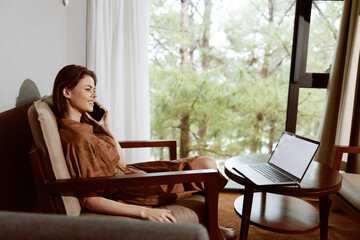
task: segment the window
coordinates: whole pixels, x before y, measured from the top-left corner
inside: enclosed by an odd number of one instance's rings
[[[334,56],[337,36],[343,4],[343,1],[315,1],[308,0],[304,1],[297,1],[296,8],[291,71],[290,77],[289,90],[286,125],[286,130],[292,132],[296,132],[307,137],[316,138],[325,99],[327,86],[331,64]],[[313,114],[312,122],[304,120]],[[318,109],[311,107],[315,105]],[[307,48],[307,52],[302,50]]]
[[[286,129],[294,131],[298,120],[298,131],[307,135],[315,132],[324,99],[324,91],[302,88],[326,87],[325,69],[322,73],[307,74],[305,68],[316,71],[328,67],[332,53],[325,53],[321,50],[328,45],[333,52],[334,42],[328,43],[326,38],[323,42],[310,38],[311,50],[308,54],[309,67],[303,67],[302,74],[294,75],[294,65],[299,63],[292,62],[292,45],[302,47],[304,43],[298,41],[298,34],[305,34],[295,23],[295,9],[301,9],[306,12],[308,8],[301,6],[294,0],[248,0],[195,0],[182,1],[178,0],[153,0],[149,41],[150,86],[151,90],[151,123],[152,139],[176,139],[179,147],[180,157],[196,155],[210,155],[219,159],[246,153],[269,153],[280,136],[286,124]],[[321,65],[312,64],[312,55],[328,59]],[[322,17],[319,10],[319,21],[314,21],[315,33],[324,27],[320,25]],[[293,59],[305,57],[296,52]],[[323,55],[313,54],[317,47]],[[331,19],[331,23],[338,21]],[[320,9],[325,8],[319,4]]]

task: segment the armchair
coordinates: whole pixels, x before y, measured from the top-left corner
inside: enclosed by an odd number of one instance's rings
[[[341,170],[345,171],[340,173],[343,177],[341,189],[337,193],[330,196],[333,205],[341,208],[345,212],[351,216],[358,221],[360,221],[360,174],[350,173],[346,173],[346,163],[342,161],[342,157],[344,153],[348,153],[359,154],[360,152],[360,146],[336,146],[335,155],[333,164],[333,168],[337,170],[337,171]]]
[[[170,209],[178,222],[196,223],[200,223],[206,226],[209,233],[210,239],[218,239],[222,237],[218,227],[218,217],[217,212],[218,197],[217,193],[218,189],[217,174],[216,170],[193,170],[176,172],[153,173],[107,177],[101,177],[81,179],[71,179],[65,162],[57,126],[56,118],[51,109],[51,104],[49,100],[44,99],[35,102],[29,109],[28,114],[28,118],[35,143],[29,154],[36,187],[39,204],[43,213],[52,213],[79,216],[86,215],[111,217],[108,215],[104,215],[97,213],[90,213],[82,211],[80,204],[75,192],[82,191],[88,191],[100,189],[111,189],[121,185],[132,186],[144,186],[164,184],[195,182],[204,182],[205,187],[204,196],[200,195],[194,195],[171,204],[159,207]],[[176,159],[176,141],[136,141],[134,142],[119,142],[123,148],[156,147],[169,147],[170,159]]]
[[[135,222],[124,219],[85,217],[79,217],[50,214],[43,214],[16,212],[8,212],[0,211],[0,239],[12,240],[27,239],[25,240],[36,239],[56,240],[63,239],[92,240],[100,239],[105,240],[121,239],[132,240],[155,240],[159,239],[164,240],[181,240],[185,239],[198,240],[209,240],[206,228],[200,224],[181,223],[177,224],[165,223],[159,223],[147,221],[139,221]]]

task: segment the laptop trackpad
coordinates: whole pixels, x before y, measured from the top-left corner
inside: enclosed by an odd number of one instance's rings
[[[241,175],[254,183],[254,184],[259,185],[271,185],[274,183],[260,173],[259,173],[248,165],[246,164],[242,165],[240,165],[233,169],[235,170]]]
[[[247,164],[241,165],[240,165],[233,169],[236,171],[241,175],[249,180],[255,184],[259,186],[272,185],[294,185],[298,184],[298,183],[294,181],[280,182],[275,182],[271,180],[254,169],[248,165]]]

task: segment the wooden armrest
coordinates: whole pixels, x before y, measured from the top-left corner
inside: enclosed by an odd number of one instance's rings
[[[81,191],[89,191],[101,189],[107,189],[116,188],[120,185],[133,186],[144,186],[164,184],[184,183],[189,182],[203,182],[205,186],[204,190],[205,200],[205,204],[207,216],[207,221],[205,224],[209,231],[210,239],[218,239],[219,234],[217,209],[218,203],[218,174],[216,170],[212,169],[207,169],[203,170],[191,170],[183,171],[165,172],[141,174],[127,175],[108,177],[89,178],[46,181],[47,189],[50,194],[63,193]]]
[[[123,148],[136,148],[155,147],[166,147],[170,150],[169,151],[170,160],[174,160],[177,159],[176,146],[176,140],[148,140],[144,141],[119,141],[120,146]]]
[[[341,164],[343,153],[360,153],[360,146],[336,146],[335,155],[333,164],[333,168],[338,171],[339,171]]]
[[[202,170],[194,170],[180,171],[164,172],[140,174],[127,175],[108,177],[83,178],[75,179],[51,180],[46,181],[47,188],[50,193],[60,193],[82,191],[89,191],[103,189],[111,189],[119,187],[121,185],[129,187],[138,186],[144,186],[166,184],[197,182],[203,182],[207,185],[208,184],[216,188],[218,176],[217,171],[212,169],[206,169]]]

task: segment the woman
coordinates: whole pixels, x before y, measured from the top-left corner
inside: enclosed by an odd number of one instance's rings
[[[99,122],[92,118],[88,113],[93,111],[93,107],[96,100],[95,88],[96,84],[96,77],[94,73],[82,66],[74,65],[68,65],[59,71],[54,82],[53,93],[53,99],[54,111],[59,120],[60,127],[59,131],[67,165],[72,178],[111,176],[119,174],[134,174],[161,171],[178,171],[192,169],[217,169],[215,159],[208,157],[196,157],[171,161],[165,161],[149,162],[127,165],[120,145],[115,141],[109,121],[108,112],[104,107],[100,105],[106,112]],[[94,211],[110,214],[134,217],[161,222],[177,222],[170,210],[147,207],[168,203],[202,190],[202,186],[194,183],[189,185],[179,184],[164,186],[165,185],[143,188],[122,188],[108,191],[82,192],[79,197],[82,207]],[[223,188],[227,181],[219,172],[219,185]]]

